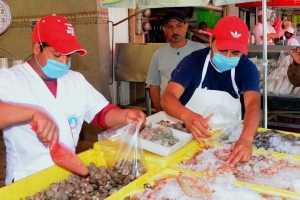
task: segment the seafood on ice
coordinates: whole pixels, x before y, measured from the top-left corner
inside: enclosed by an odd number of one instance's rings
[[[255,134],[252,146],[254,148],[260,149],[262,148],[266,150],[273,151],[290,154],[295,155],[300,155],[300,137],[295,136],[298,134],[286,134],[279,131],[277,130],[271,129],[269,130],[263,131],[259,131]],[[224,134],[216,141],[227,144],[234,143],[238,140],[240,136],[242,131],[242,127],[238,126],[237,126],[229,133]]]
[[[139,137],[146,140],[159,144],[166,147],[170,147],[174,145],[180,141],[178,138],[174,137],[172,130],[170,128],[163,126],[152,127],[152,124],[145,126],[139,134]]]
[[[262,185],[279,189],[289,190],[300,193],[300,161],[294,159],[290,156],[280,157],[281,156],[274,157],[267,151],[262,151],[262,154],[254,153],[249,161],[244,163],[237,163],[235,167],[231,167],[227,162],[227,159],[231,152],[231,146],[228,144],[221,146],[214,146],[208,149],[204,149],[197,152],[190,158],[180,163],[175,164],[176,167],[188,170],[199,172],[206,176],[210,177],[221,176],[225,177],[229,180],[233,181],[237,180],[250,183]]]
[[[152,186],[148,183],[143,184],[146,191],[135,194],[132,198],[128,197],[125,199],[132,200],[161,200],[165,199],[174,200],[227,200],[241,200],[241,196],[243,200],[283,200],[285,199],[279,196],[261,194],[247,186],[238,186],[223,179],[219,179],[218,177],[211,178],[207,178],[200,176],[179,172],[178,176],[173,175],[167,178],[158,178],[154,181],[154,185]]]
[[[172,123],[171,121],[166,120],[162,120],[157,123],[158,124],[169,127],[170,128],[172,128],[183,132],[190,133],[188,129],[185,126],[183,122],[176,122]]]
[[[300,155],[300,137],[296,137],[295,135],[291,134],[286,134],[279,132],[281,131],[273,130],[269,130],[267,131],[261,132],[257,132],[255,135],[253,143],[253,147],[258,148],[262,148],[272,150],[279,152],[291,154],[296,155]]]

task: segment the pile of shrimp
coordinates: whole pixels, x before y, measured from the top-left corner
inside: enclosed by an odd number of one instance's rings
[[[285,199],[279,196],[275,197],[271,195],[266,196],[258,193],[258,192],[253,190],[249,187],[241,186],[237,186],[233,184],[226,181],[219,180],[215,177],[216,178],[206,178],[190,174],[180,173],[177,177],[163,178],[158,179],[154,182],[154,186],[152,187],[148,184],[144,184],[146,191],[141,194],[136,195],[130,200],[163,200],[176,200],[193,200],[197,199],[206,200],[229,200],[227,199],[236,200],[234,199],[241,200],[239,199],[248,200],[272,200],[276,198],[276,200],[281,200]]]
[[[214,146],[208,149],[204,149],[195,153],[191,158],[175,165],[180,168],[200,172],[204,175],[210,177],[221,176],[225,176],[232,181],[236,180],[273,187],[279,189],[283,189],[295,191],[300,193],[299,187],[300,173],[300,162],[295,160],[291,156],[281,157],[274,157],[266,151],[262,154],[254,153],[249,161],[245,163],[237,163],[235,167],[231,167],[226,161],[232,151],[230,145],[225,145],[223,146]]]

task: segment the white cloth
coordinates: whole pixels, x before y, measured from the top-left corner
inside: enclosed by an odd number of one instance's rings
[[[27,62],[8,69],[0,69],[0,101],[33,106],[47,111],[57,122],[59,129],[59,141],[65,144],[74,151],[78,141],[83,121],[90,123],[96,114],[104,108],[109,102],[96,90],[92,87],[80,73],[69,70],[67,74],[62,77],[57,79],[57,94],[56,99],[52,94],[44,82]],[[44,146],[38,139],[35,132],[31,128],[30,121],[22,124],[16,124],[3,130],[7,156],[6,155],[7,162],[6,177],[5,184],[11,183],[13,179],[16,181],[46,168],[54,164],[50,156],[49,148]]]
[[[296,36],[294,35],[290,37],[287,41],[287,45],[290,46],[300,46],[300,39]]]
[[[209,90],[205,88],[202,88],[202,83],[205,77],[207,71],[208,65],[210,58],[210,52],[207,56],[205,61],[201,79],[199,86],[195,91],[192,97],[191,98],[185,106],[194,112],[199,113],[197,114],[203,115],[207,107],[211,105],[216,104],[222,105],[222,107],[237,114],[241,120],[241,108],[240,99],[238,98],[236,99],[232,97],[229,93],[223,91],[213,90]],[[234,79],[235,73],[235,68],[231,69],[231,77],[233,86],[237,94],[238,94],[238,89]]]
[[[197,42],[195,42],[188,40],[187,44],[183,47],[177,49],[172,47],[169,43],[160,48],[155,51],[152,57],[148,71],[146,81],[147,84],[153,85],[160,86],[160,95],[162,95],[171,77],[171,74],[181,60],[186,56],[193,52],[193,51],[205,48],[206,47],[202,44]]]
[[[258,22],[254,27],[253,29],[253,33],[255,38],[255,44],[258,45],[262,45],[263,43],[263,41],[261,37],[263,36],[263,24]],[[276,33],[275,29],[274,28],[271,24],[268,23],[267,28],[267,34],[272,33]],[[268,42],[267,40],[268,44],[273,44],[272,40],[269,40]]]

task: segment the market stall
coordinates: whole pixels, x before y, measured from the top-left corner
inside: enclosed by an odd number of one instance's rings
[[[242,199],[260,200],[269,200],[278,199],[291,200],[300,198],[299,182],[300,178],[300,153],[299,136],[293,133],[262,129],[258,129],[253,146],[254,148],[252,157],[249,162],[239,164],[233,168],[229,166],[226,160],[230,152],[231,143],[235,142],[241,133],[242,127],[238,124],[234,126],[224,126],[224,130],[214,132],[210,148],[205,148],[194,140],[185,140],[186,131],[180,128],[180,121],[169,116],[163,111],[147,117],[147,123],[151,123],[155,126],[146,128],[147,134],[152,129],[162,128],[166,134],[170,129],[179,140],[177,144],[182,145],[174,151],[170,152],[173,147],[155,143],[149,145],[146,141],[147,137],[140,136],[145,161],[140,163],[145,163],[147,171],[135,179],[126,179],[133,172],[126,173],[126,168],[110,168],[109,160],[115,160],[119,155],[120,143],[111,134],[111,130],[104,132],[105,137],[100,137],[98,142],[94,143],[94,148],[78,155],[89,168],[89,176],[82,177],[72,174],[67,170],[60,167],[54,166],[0,189],[0,199],[6,199],[70,199],[74,198],[99,199],[145,199],[178,198],[195,199],[203,198],[216,200],[223,199],[240,199],[242,194],[248,196]],[[127,129],[114,128],[114,132],[121,130],[122,134],[127,134]],[[224,120],[228,125],[232,124],[232,120]],[[274,151],[266,151],[271,149]]]
[[[105,137],[96,142],[93,150],[89,150],[79,155],[89,169],[89,175],[84,177],[72,174],[67,170],[58,166],[54,166],[0,189],[0,199],[105,199],[154,199],[168,198],[177,199],[181,198],[192,199],[241,199],[242,194],[244,199],[300,199],[300,154],[298,150],[298,135],[294,133],[274,131],[263,129],[258,129],[253,148],[255,148],[252,158],[246,163],[240,163],[234,168],[230,167],[226,161],[230,152],[230,145],[236,141],[241,131],[242,124],[234,121],[228,121],[228,116],[222,119],[222,124],[226,121],[226,127],[212,127],[213,136],[211,140],[206,141],[211,147],[207,148],[197,143],[188,132],[182,122],[169,116],[164,111],[147,117],[147,126],[142,129],[136,125],[128,127],[117,127],[99,135]],[[116,79],[122,81],[144,81],[148,65],[136,63],[132,66],[132,61],[136,60],[126,54],[137,56],[139,52],[149,60],[153,51],[161,45],[143,44],[139,45],[119,44],[116,48]],[[274,104],[275,108],[285,109],[288,103],[288,109],[298,110],[297,98],[293,95],[282,98],[278,94],[272,95],[267,94],[267,69],[268,62],[265,58],[276,59],[286,47],[263,49],[249,46],[249,56],[262,59],[263,92],[261,96],[266,97],[268,101],[278,99],[284,102]],[[128,153],[127,149],[122,146],[130,147],[134,146],[134,153],[128,154],[135,156],[113,162],[123,153]],[[290,144],[290,149],[275,149],[276,145],[283,147]],[[116,141],[112,136],[116,135],[120,137]],[[289,103],[295,99],[295,106]],[[121,137],[125,134],[132,137]],[[278,152],[267,151],[271,149]]]

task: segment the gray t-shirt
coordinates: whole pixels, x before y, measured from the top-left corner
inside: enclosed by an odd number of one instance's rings
[[[181,60],[186,56],[193,52],[193,51],[205,48],[205,47],[206,46],[201,43],[195,42],[188,40],[187,44],[184,47],[180,48],[175,48],[171,47],[170,43],[156,50],[153,55],[150,64],[146,80],[146,84],[160,86],[160,95],[162,95],[171,77],[171,74]]]

